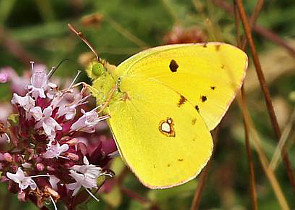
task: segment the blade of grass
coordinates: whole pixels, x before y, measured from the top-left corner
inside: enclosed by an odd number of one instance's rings
[[[256,188],[255,173],[253,165],[251,150],[251,147],[249,137],[249,129],[250,129],[247,123],[244,114],[243,116],[243,120],[245,135],[245,140],[246,150],[248,161],[250,184],[251,196],[252,208],[253,210],[257,210],[258,208],[257,195]],[[244,86],[242,86],[241,93],[241,101],[243,104],[243,106],[246,106],[246,99],[244,90]]]
[[[264,0],[258,0],[258,1],[255,7],[254,11],[251,16],[250,19],[250,21],[251,31],[254,25],[255,25],[261,11],[264,4]],[[245,36],[244,39],[242,41],[242,49],[245,49],[247,43],[247,39]]]
[[[44,22],[50,22],[55,20],[55,16],[54,11],[51,5],[51,1],[47,0],[35,0],[36,5],[37,5],[41,15],[43,18]]]
[[[288,51],[291,56],[295,57],[295,48],[294,48],[291,46],[283,39],[273,32],[257,24],[253,26],[253,31],[254,31],[267,39],[280,46],[284,48]],[[223,0],[211,0],[213,3],[226,11],[231,14],[233,14],[233,7],[227,2]]]
[[[251,195],[252,209],[257,210],[258,208],[257,195],[256,188],[255,173],[253,165],[251,150],[251,147],[249,137],[249,128],[243,114],[243,123],[244,127],[245,139],[246,152],[248,161],[250,186]],[[239,26],[239,14],[238,9],[236,4],[236,0],[233,0],[234,8],[234,14],[236,26],[237,40],[237,44],[239,48],[240,46],[242,50],[245,50],[246,42],[241,41],[240,37]],[[244,89],[244,83],[241,89],[241,101],[245,107],[246,104],[246,97]],[[255,9],[254,12],[251,16],[257,18],[259,13]],[[256,19],[252,21],[256,21]],[[257,5],[256,8],[258,7]]]
[[[36,61],[36,59],[34,59],[32,55],[30,55],[20,43],[14,39],[14,37],[9,34],[6,30],[7,29],[3,28],[0,24],[0,40],[2,40],[2,45],[14,56],[21,62],[25,65],[28,66],[30,65],[30,61],[34,60]]]
[[[219,21],[219,20],[216,15],[216,12],[214,11],[215,7],[213,3],[210,1],[206,0],[206,6],[208,9],[208,16],[207,21],[211,21],[210,22],[213,28],[215,34],[214,35],[217,39],[217,41],[221,41],[224,40],[223,33],[220,26]],[[214,39],[213,41],[215,41]]]
[[[256,191],[256,187],[255,174],[252,160],[251,147],[249,139],[249,128],[243,117],[244,130],[245,136],[245,140],[246,152],[248,161],[249,173],[249,180],[250,184],[251,198],[252,208],[253,210],[257,210],[258,208],[257,195]],[[234,8],[234,14],[236,27],[237,39],[237,46],[242,48],[243,50],[244,46],[241,46],[241,40],[239,28],[239,14],[238,10],[236,6],[236,0],[233,0]],[[241,88],[241,97],[242,103],[246,104],[246,98],[244,90],[244,84]]]
[[[16,1],[17,0],[12,0],[8,1],[0,1],[0,21],[1,25],[3,25],[10,14],[10,12],[11,12]]]
[[[64,35],[69,33],[68,32],[67,24],[70,20],[59,20],[59,21],[44,23],[44,24],[15,28],[10,30],[10,31],[14,38],[16,40],[23,43],[31,41],[35,41],[39,39],[47,39],[50,37],[55,37]],[[75,22],[77,21],[73,21],[71,22]]]
[[[142,40],[137,37],[130,32],[119,24],[119,23],[114,20],[110,17],[108,15],[104,14],[105,20],[109,22],[112,27],[126,38],[134,43],[138,46],[144,49],[149,47],[149,45]]]
[[[180,21],[174,11],[172,5],[171,7],[171,2],[168,0],[162,0],[162,2],[165,7],[170,15],[173,19],[175,23],[179,23]]]
[[[144,197],[133,191],[129,189],[124,186],[122,186],[121,184],[120,189],[124,194],[133,199],[138,201],[139,203],[144,204],[150,204],[151,202],[150,200]]]
[[[240,27],[239,14],[236,6],[236,2],[237,1],[233,0],[234,8],[234,16],[236,29],[237,45],[237,46],[241,48],[242,44],[241,46],[241,42]]]
[[[242,0],[237,0],[237,5],[242,23],[243,23],[244,30],[249,44],[254,64],[258,78],[266,103],[268,112],[271,119],[272,126],[275,132],[276,138],[279,140],[281,136],[281,132],[278,123],[274,110],[271,99],[268,87],[267,86],[261,66],[255,46],[252,36],[251,31],[250,25],[246,14]],[[292,169],[289,157],[287,152],[283,147],[281,154],[285,165],[289,180],[292,186],[294,191],[295,191],[295,178]]]
[[[295,57],[295,49],[290,45],[283,39],[279,36],[273,32],[261,26],[257,25],[253,27],[255,31],[256,32],[260,34],[266,38],[270,40],[278,45],[283,47],[288,51],[291,56]]]
[[[275,170],[279,163],[279,160],[280,154],[286,144],[287,141],[290,134],[292,130],[293,124],[295,120],[295,109],[294,109],[288,122],[285,128],[282,133],[282,135],[276,148],[270,163],[270,165],[269,167],[273,170]]]
[[[192,2],[196,10],[203,20],[204,22],[205,28],[206,26],[207,34],[211,37],[209,38],[213,41],[221,40],[221,37],[219,37],[221,33],[217,33],[216,31],[220,28],[216,25],[216,28],[215,26],[213,22],[212,23],[211,18],[208,17],[205,12],[204,9],[203,3],[199,0],[192,0]]]
[[[133,191],[129,189],[124,186],[123,187],[123,183],[125,179],[130,172],[129,168],[126,165],[117,177],[115,177],[117,184],[119,187],[120,191],[129,197],[135,200],[136,200],[143,205],[148,205],[152,207],[150,209],[156,210],[160,208],[159,207],[149,199],[144,197],[140,195],[136,192]]]
[[[249,130],[250,136],[253,142],[257,152],[260,162],[265,173],[272,187],[276,197],[281,207],[281,209],[285,210],[289,210],[290,209],[287,202],[279,183],[277,180],[273,170],[270,170],[272,169],[267,166],[269,166],[269,162],[260,143],[261,141],[255,127],[249,114],[248,108],[241,98],[241,95],[238,95],[237,98],[238,103],[241,110],[243,114],[243,118]]]
[[[136,200],[137,201],[143,205],[145,206],[149,206],[149,209],[154,210],[159,210],[160,208],[154,203],[147,198],[144,197],[140,195],[136,192],[133,191],[129,189],[124,186],[120,185],[122,186],[119,186],[122,193],[123,193],[132,199]]]

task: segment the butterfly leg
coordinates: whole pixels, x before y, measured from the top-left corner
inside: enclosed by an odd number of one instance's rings
[[[110,91],[108,95],[108,97],[101,107],[99,111],[97,112],[100,113],[108,106],[108,105],[111,99],[115,92],[116,91],[118,90],[118,86],[116,85],[114,85],[114,86]]]
[[[83,86],[83,90],[85,88],[87,88],[92,92],[99,93],[97,90],[90,85],[84,82],[80,82],[76,84],[71,87],[77,87],[81,85]]]
[[[101,113],[108,105],[110,101],[116,90],[118,90],[118,88],[117,83],[110,91],[108,95],[108,97],[105,102],[101,105],[98,111],[98,113]],[[89,90],[98,94],[99,92],[94,88],[90,85],[84,82],[80,82],[76,84],[72,87],[76,87],[82,85],[83,87],[84,89],[84,87],[89,89]]]

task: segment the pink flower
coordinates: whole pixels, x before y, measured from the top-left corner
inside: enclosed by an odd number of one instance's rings
[[[17,78],[17,75],[14,70],[10,67],[4,67],[0,69],[0,75],[6,75],[7,79],[7,80],[11,80],[15,78],[16,76]]]
[[[66,120],[70,120],[74,118],[76,114],[76,106],[74,105],[67,107],[69,106],[63,105],[61,106],[60,106],[57,113],[58,117],[65,116]]]
[[[55,107],[59,107],[57,114],[58,117],[65,116],[66,119],[69,120],[73,119],[76,115],[76,108],[81,105],[85,104],[88,97],[89,96],[87,96],[83,98],[83,96],[81,92],[76,93],[73,91],[69,91],[58,97],[55,98],[58,100],[53,100],[52,102],[52,106]]]
[[[32,108],[28,111],[32,114],[32,115],[36,121],[40,121],[41,120],[43,115],[41,107],[37,106]]]
[[[28,85],[28,89],[32,91],[29,92],[32,94],[33,98],[37,99],[38,97],[45,98],[46,98],[45,91],[45,90],[47,87],[48,80],[47,73],[45,70],[45,66],[42,65],[35,68],[34,68],[33,64],[35,63],[31,62],[32,66],[33,72],[31,79],[31,83],[32,84]]]
[[[8,117],[12,112],[12,107],[10,103],[0,103],[0,114],[1,112],[0,118],[0,122],[2,122],[6,121]]]
[[[61,180],[56,177],[52,175],[50,176],[49,177],[49,182],[54,190],[55,190],[59,189],[57,187],[57,185],[60,181]]]
[[[6,74],[7,76],[7,80],[11,82],[11,87],[12,91],[20,95],[25,95],[25,94],[27,90],[26,88],[29,83],[29,79],[28,74],[26,74],[21,77],[19,77],[15,71],[15,70],[10,67],[4,67],[0,69],[0,74]]]
[[[20,167],[19,167],[16,173],[17,174],[15,174],[8,172],[7,173],[7,177],[15,182],[19,184],[19,189],[20,187],[21,191],[27,189],[29,187],[33,190],[35,190],[37,187],[36,183],[34,181],[31,177],[26,177],[24,173]]]
[[[17,93],[17,94],[22,96],[26,94],[27,92],[27,87],[30,82],[29,77],[29,75],[26,71],[22,77],[20,77],[17,75],[10,80],[11,82],[11,88],[13,92]]]
[[[27,95],[22,97],[22,96],[17,95],[15,92],[13,95],[13,97],[11,101],[12,104],[18,105],[23,108],[26,112],[25,113],[25,118],[29,120],[30,118],[31,120],[31,115],[30,110],[35,106],[35,102],[33,98]]]
[[[97,111],[96,113],[96,109],[86,112],[83,110],[80,111],[83,113],[83,116],[78,119],[71,127],[70,129],[73,131],[81,131],[89,133],[91,133],[95,131],[95,127],[99,122],[108,118],[109,118],[109,116],[105,116],[99,117]]]
[[[60,146],[60,144],[58,142],[54,145],[50,145],[48,148],[48,149],[43,155],[44,158],[56,158],[60,157],[61,154],[69,150],[69,146],[68,144],[64,144]]]
[[[24,108],[25,111],[29,112],[31,108],[33,108],[35,106],[35,102],[33,98],[29,96],[28,95],[23,97],[18,95],[15,93],[14,92],[13,97],[11,101],[12,104],[17,104],[21,107]]]
[[[73,165],[75,166],[71,167],[70,174],[76,181],[75,183],[68,184],[67,187],[70,190],[74,190],[73,195],[74,196],[76,195],[81,187],[82,186],[87,189],[90,188],[97,188],[97,179],[101,174],[101,168],[91,164],[89,164],[89,162],[86,157],[85,155],[83,159],[84,165]]]
[[[52,140],[54,139],[56,134],[55,131],[58,130],[62,130],[62,127],[56,122],[54,118],[51,117],[52,113],[52,107],[49,106],[42,111],[40,107],[34,107],[33,116],[35,116],[36,121],[38,121],[36,125],[35,126],[37,129],[41,127],[43,127],[44,131],[51,141]]]
[[[0,153],[0,172],[2,181],[9,181],[9,190],[14,193],[18,192],[19,200],[25,200],[28,196],[32,196],[35,203],[41,208],[50,198],[54,205],[59,201],[63,201],[66,205],[72,203],[73,198],[82,186],[96,201],[97,199],[88,189],[101,187],[101,183],[97,183],[97,179],[100,175],[104,179],[107,173],[112,173],[106,169],[102,172],[101,167],[105,167],[111,158],[109,155],[112,151],[103,146],[102,139],[102,135],[97,128],[99,123],[110,116],[99,116],[95,109],[88,112],[82,111],[82,116],[76,116],[80,111],[79,106],[86,105],[88,102],[89,95],[86,95],[86,89],[84,86],[81,91],[75,88],[72,84],[64,90],[59,90],[57,85],[49,82],[43,66],[34,67],[32,64],[33,72],[30,85],[26,88],[22,86],[22,94],[18,94],[14,93],[11,102],[18,109],[14,109],[15,113],[10,118],[10,123],[5,123],[2,134],[12,141],[6,141],[7,146],[1,147],[4,151]],[[18,77],[13,70],[9,71],[11,74],[11,84]],[[5,151],[5,148],[9,149],[14,148],[13,150]],[[104,128],[104,122],[100,124]],[[89,159],[92,164],[89,163],[86,154]],[[77,139],[84,139],[84,142]],[[17,171],[15,174],[10,171]],[[94,135],[89,133],[96,132]],[[82,199],[80,202],[86,201]]]
[[[7,73],[0,73],[0,83],[6,83],[8,81],[8,77]]]
[[[46,91],[47,89],[47,94],[46,94],[49,99],[53,99],[56,93],[57,89],[57,85],[53,83],[49,82]]]

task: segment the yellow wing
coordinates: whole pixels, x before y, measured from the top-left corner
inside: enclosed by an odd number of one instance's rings
[[[241,87],[248,61],[247,56],[243,51],[231,45],[215,42],[217,43],[197,44],[188,44],[163,46],[154,48],[138,53],[125,61],[117,67],[114,74],[123,81],[124,78],[145,79],[149,78],[168,87],[181,95],[195,107],[203,118],[209,130],[214,129],[225,113],[233,99],[238,89]],[[139,88],[141,85],[139,82],[135,88]]]
[[[120,90],[126,93],[125,100],[117,100],[110,104],[107,111],[111,116],[109,121],[121,155],[133,171],[143,184],[151,188],[165,188],[178,185],[193,179],[205,165],[211,156],[213,146],[210,133],[201,117],[191,104],[187,101],[183,101],[183,96],[166,86],[162,85],[159,81],[155,81],[151,79],[137,79],[127,77],[121,80]]]

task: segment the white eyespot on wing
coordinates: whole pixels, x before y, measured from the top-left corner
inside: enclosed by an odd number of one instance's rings
[[[160,121],[159,125],[159,129],[160,133],[161,133],[168,137],[175,137],[174,123],[172,118],[168,118],[165,120]]]
[[[169,123],[165,122],[163,124],[162,122],[161,129],[162,131],[168,133],[172,132],[171,131],[171,128]]]

